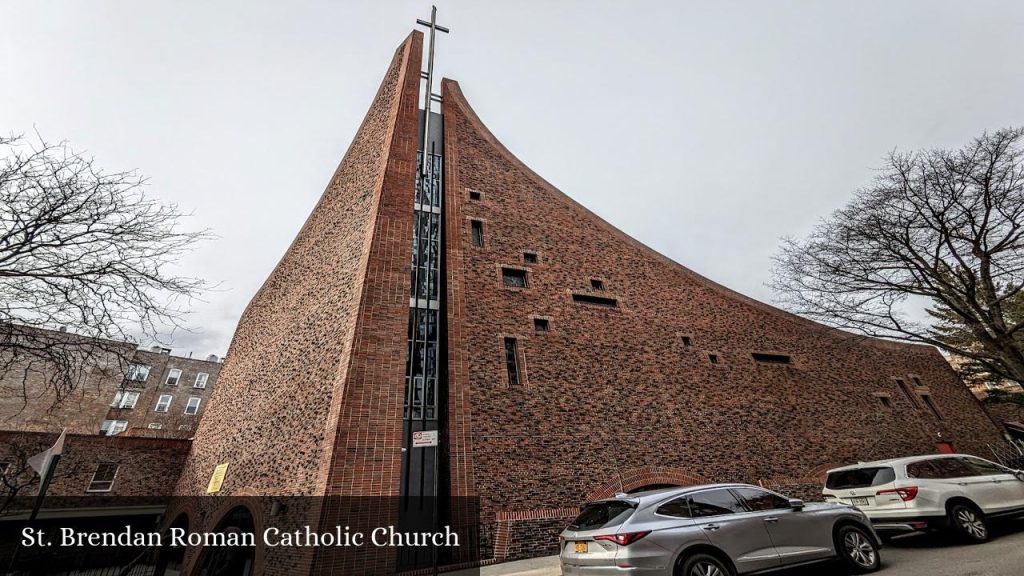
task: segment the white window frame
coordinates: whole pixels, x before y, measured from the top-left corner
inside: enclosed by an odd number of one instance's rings
[[[145,382],[148,378],[151,368],[149,365],[137,363],[130,363],[128,369],[126,376],[126,379],[130,381]],[[137,377],[141,374],[141,378]]]
[[[154,412],[164,413],[168,412],[173,400],[173,395],[167,394],[163,394],[159,396],[158,401],[154,409]],[[166,398],[166,403],[164,402]]]
[[[120,409],[133,409],[137,404],[140,394],[138,391],[128,390],[123,390],[117,392],[111,406]]]
[[[119,471],[119,465],[115,463],[105,462],[98,462],[95,470],[86,492],[110,492],[117,478]],[[114,473],[112,477],[109,481],[104,480],[98,481],[95,479],[102,466],[114,466]],[[110,483],[104,488],[93,488],[96,483],[105,484]]]
[[[202,398],[194,396],[190,396],[188,400],[184,413],[186,415],[194,415],[198,413]],[[192,410],[190,413],[190,409]]]
[[[171,368],[165,381],[165,384],[169,386],[178,386],[180,382],[182,374],[182,370],[177,368]],[[170,381],[173,377],[173,383]]]
[[[163,429],[163,424],[159,423],[149,423],[147,427],[149,429],[153,429],[158,430]]]
[[[125,420],[104,420],[101,424],[101,433],[108,436],[116,435],[126,430],[128,422]]]
[[[208,382],[209,374],[200,372],[201,373],[197,373],[193,388],[201,389],[205,389]]]

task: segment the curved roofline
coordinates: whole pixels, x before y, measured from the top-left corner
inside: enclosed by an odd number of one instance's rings
[[[938,351],[934,346],[924,344],[891,340],[854,333],[811,320],[763,302],[736,291],[694,271],[632,237],[557,188],[533,170],[504,146],[483,122],[469,103],[456,79],[442,78],[442,100],[445,106],[456,105],[472,123],[480,135],[499,151],[505,159],[518,167],[539,185],[562,199],[583,210],[594,218],[597,223],[608,231],[617,235],[629,244],[674,267],[695,281],[719,292],[728,297],[767,313],[825,333],[831,336],[852,339],[884,348],[904,349],[909,348]]]

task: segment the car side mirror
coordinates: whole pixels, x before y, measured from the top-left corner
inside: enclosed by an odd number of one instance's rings
[[[799,511],[803,509],[805,505],[803,501],[799,499],[789,499],[788,503],[789,503],[790,508],[795,509],[793,510]]]

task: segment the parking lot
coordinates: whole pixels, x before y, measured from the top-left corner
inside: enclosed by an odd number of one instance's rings
[[[1024,573],[1024,519],[993,525],[993,540],[983,545],[961,545],[939,534],[915,534],[899,537],[888,543],[882,552],[883,569],[876,573],[891,576],[1019,576]],[[486,567],[481,570],[481,576],[560,576],[557,556],[541,558]],[[836,565],[819,564],[803,568],[777,572],[778,576],[834,576],[842,573]]]

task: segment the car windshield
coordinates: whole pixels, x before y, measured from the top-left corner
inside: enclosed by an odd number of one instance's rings
[[[625,501],[620,501],[612,500],[592,503],[585,505],[578,517],[570,524],[569,528],[576,530],[587,530],[596,529],[607,525],[616,519],[625,520],[624,514],[633,509],[634,505]]]
[[[871,487],[895,481],[895,471],[890,467],[867,467],[833,472],[828,474],[825,487],[836,490]]]

